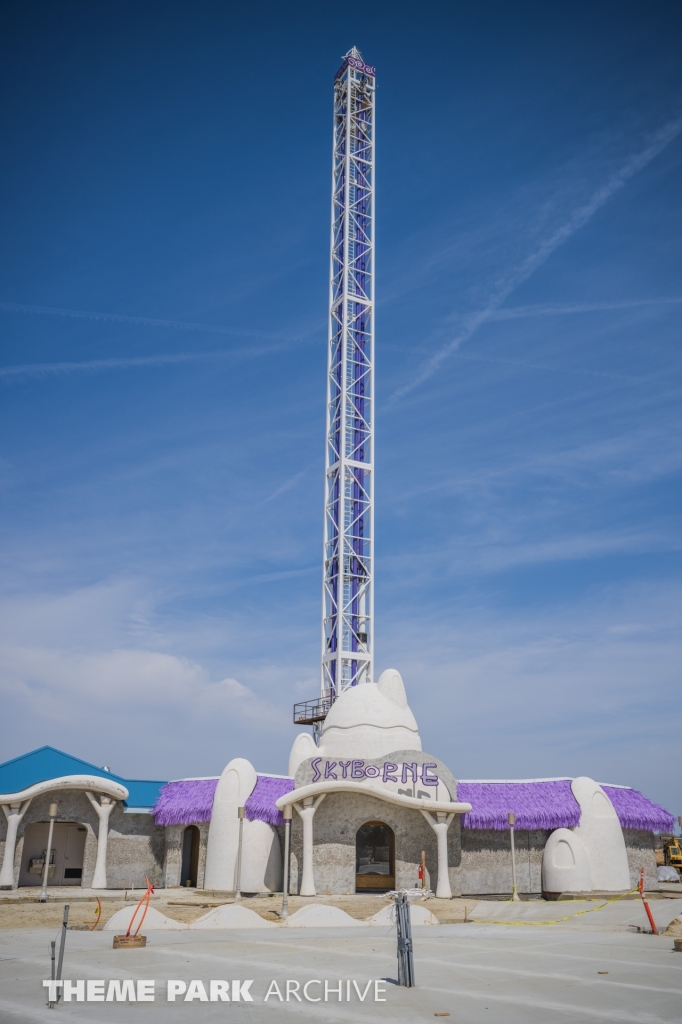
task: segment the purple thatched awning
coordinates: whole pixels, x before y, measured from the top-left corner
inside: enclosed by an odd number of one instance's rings
[[[158,800],[152,811],[157,825],[165,826],[210,821],[214,795],[219,779],[189,779],[170,782],[163,787]],[[261,820],[274,825],[283,824],[283,816],[275,806],[275,802],[279,797],[294,789],[294,779],[258,775],[254,790],[245,802],[247,818],[251,820]]]
[[[219,779],[189,779],[170,782],[164,786],[152,811],[157,825],[165,826],[209,821],[211,817],[214,793]]]
[[[651,801],[638,791],[632,789],[602,785],[603,789],[611,801],[617,813],[622,827],[650,831],[670,831],[674,829],[675,821],[674,816],[660,806]]]
[[[517,829],[552,829],[579,825],[580,809],[572,793],[570,780],[547,781],[507,782],[457,782],[457,798],[472,805],[472,811],[461,816],[464,828],[504,830],[508,828],[507,812],[515,812]]]
[[[282,814],[275,805],[275,801],[280,797],[293,790],[295,786],[294,779],[259,775],[256,786],[245,804],[247,818],[251,820],[260,820],[273,825],[284,825],[284,819]]]
[[[541,781],[501,782],[458,782],[457,793],[458,799],[472,804],[472,811],[461,816],[465,829],[508,829],[507,813],[512,810],[516,815],[516,828],[533,830],[575,826],[579,824],[580,809],[572,793],[570,779]],[[218,778],[178,780],[164,785],[153,811],[157,825],[191,824],[210,820],[214,795]],[[671,831],[675,824],[671,814],[636,790],[605,785],[603,789],[613,804],[622,827],[650,831]],[[294,789],[294,779],[259,775],[254,789],[245,804],[247,818],[275,825],[283,824],[283,816],[274,804],[277,799]]]
[[[573,827],[579,824],[580,808],[572,793],[570,779],[513,782],[457,782],[457,799],[471,803],[473,810],[461,817],[465,829],[508,829],[507,813],[515,812],[517,829],[553,829],[561,827]],[[604,791],[613,804],[622,827],[648,831],[673,829],[673,816],[639,792],[632,789],[602,785]]]

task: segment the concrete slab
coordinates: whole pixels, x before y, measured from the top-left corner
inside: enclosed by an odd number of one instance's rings
[[[546,902],[538,903],[480,902],[469,915],[472,922],[520,922],[535,923],[548,921],[559,922],[556,926],[565,929],[599,929],[608,931],[638,928],[648,930],[650,926],[641,900],[635,902],[624,900],[604,905],[597,902],[575,901],[570,904]],[[662,932],[682,910],[682,899],[651,901],[650,907],[658,928]]]
[[[47,1010],[42,980],[49,976],[49,943],[54,931],[28,929],[0,931],[0,1022],[7,1024],[116,1024],[131,1020],[131,1013],[149,1024],[177,1024],[231,1020],[251,1024],[316,1021],[326,1024],[369,1024],[383,1021],[399,1024],[433,1021],[435,1013],[450,1013],[455,1024],[601,1024],[678,1024],[682,993],[682,955],[672,952],[672,939],[625,932],[601,933],[587,927],[570,932],[553,925],[518,929],[486,924],[460,924],[421,929],[415,937],[416,989],[396,987],[396,935],[369,928],[209,932],[195,931],[149,933],[147,949],[136,951],[113,950],[111,932],[68,932],[64,975],[70,979],[155,979],[155,1002],[130,1004],[116,1002],[62,1003],[57,1010]],[[166,1002],[167,980],[202,980],[208,990],[210,979],[251,980],[252,1003]],[[321,1002],[286,1000],[286,980],[298,982],[300,997],[307,981],[309,995]],[[372,983],[362,1003],[360,997],[375,979],[386,979],[384,1002],[375,1002]],[[285,1001],[265,997],[272,981],[276,981]],[[323,982],[327,981],[328,997],[325,1003]]]

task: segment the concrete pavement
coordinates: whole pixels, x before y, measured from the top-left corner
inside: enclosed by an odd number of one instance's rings
[[[208,932],[150,933],[146,950],[113,951],[111,932],[68,932],[64,976],[70,979],[155,979],[155,1002],[69,1002],[48,1010],[42,980],[49,976],[49,941],[55,934],[42,928],[0,932],[0,1021],[4,1024],[64,1021],[70,1024],[112,1024],[132,1018],[152,1022],[278,1021],[297,1024],[303,1021],[348,1022],[393,1021],[405,1024],[433,1020],[436,1013],[449,1013],[453,1023],[526,1024],[570,1024],[609,1021],[625,1024],[660,1024],[679,1021],[682,1002],[682,954],[672,952],[672,938],[634,933],[620,920],[598,928],[557,925],[528,927],[470,923],[416,929],[415,934],[416,989],[396,987],[395,931],[363,928]],[[167,979],[202,980],[208,992],[210,980],[252,980],[253,1002],[166,1002]],[[333,992],[327,1002],[263,999],[273,980],[285,995],[287,979],[302,986],[309,981],[308,996],[323,999],[325,979]],[[385,1002],[375,1002],[373,985],[362,1003],[352,981],[356,981],[360,995],[372,979],[385,979]]]

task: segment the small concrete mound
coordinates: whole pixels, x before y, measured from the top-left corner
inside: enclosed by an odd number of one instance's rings
[[[411,925],[414,927],[430,925],[438,925],[439,921],[427,908],[418,904],[410,903],[411,921]],[[387,904],[377,913],[370,918],[367,923],[372,926],[381,926],[386,927],[395,926],[395,906],[392,904]]]
[[[151,930],[185,930],[188,925],[167,917],[152,907],[149,907],[145,916],[140,931],[143,934]],[[105,925],[103,931],[114,931],[124,934],[128,929],[136,906],[132,905],[116,912]],[[142,909],[137,914],[133,927],[136,928],[142,914]]]
[[[228,904],[216,908],[189,924],[190,929],[241,929],[264,928],[275,928],[276,924],[263,918],[252,910],[238,904]]]
[[[366,926],[368,922],[355,919],[337,907],[318,904],[303,907],[286,920],[286,926],[294,928],[339,927],[359,927]]]

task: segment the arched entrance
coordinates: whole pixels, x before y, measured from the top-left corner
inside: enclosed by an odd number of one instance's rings
[[[182,848],[181,885],[186,886],[196,887],[198,882],[199,848],[200,850],[200,833],[198,827],[193,824],[184,829]]]
[[[356,892],[371,890],[387,890],[395,888],[395,838],[393,830],[382,821],[369,821],[362,825],[356,835]]]
[[[85,843],[87,832],[86,827],[76,822],[58,822],[54,824],[51,850],[49,856],[48,885],[63,886],[73,885],[80,886],[82,882]],[[44,866],[49,830],[49,822],[37,822],[27,826],[25,832],[19,882],[20,886],[42,886]]]

